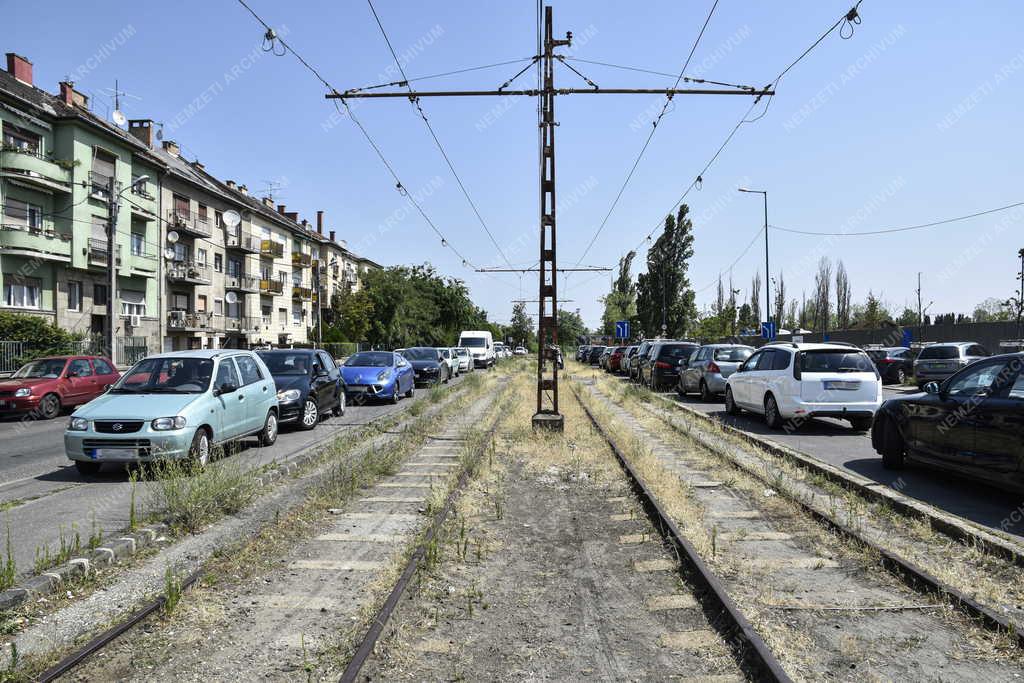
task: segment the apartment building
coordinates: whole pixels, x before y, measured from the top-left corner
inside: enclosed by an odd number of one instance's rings
[[[129,134],[93,115],[88,108],[88,98],[66,82],[59,84],[60,95],[52,95],[34,85],[32,63],[20,56],[7,53],[7,71],[0,71],[0,197],[3,209],[0,225],[0,309],[39,315],[75,332],[100,334],[112,324],[118,337],[133,336],[154,339],[152,351],[157,350],[160,331],[158,312],[160,262],[158,246],[160,239],[156,187],[163,167],[159,159]],[[109,315],[107,269],[109,249],[106,225],[114,217],[117,310]],[[119,210],[111,211],[112,202],[117,202]]]

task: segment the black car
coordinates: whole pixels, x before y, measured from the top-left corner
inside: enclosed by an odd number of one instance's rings
[[[883,466],[889,469],[900,469],[908,458],[1016,491],[1024,492],[1024,352],[986,358],[962,369],[941,383],[928,382],[923,393],[893,398],[884,402],[876,415],[872,429],[872,446],[882,457]]]
[[[685,368],[689,358],[701,345],[691,342],[679,342],[670,341],[654,343],[649,352],[641,361],[641,381],[655,391],[674,386],[678,383],[680,369]]]
[[[300,428],[308,430],[316,427],[322,416],[332,414],[339,416],[344,415],[346,390],[340,371],[332,357],[326,351],[307,349],[282,349],[257,352],[267,366],[275,380],[279,409],[279,423],[297,422]]]
[[[589,354],[590,346],[588,345],[581,345],[578,349],[576,355],[576,360],[580,362],[584,362]]]
[[[883,383],[905,384],[908,378],[913,377],[914,361],[918,355],[916,351],[906,347],[889,347],[885,348],[868,348],[864,350],[874,363]]]
[[[450,370],[448,364],[444,360],[439,349],[432,347],[412,347],[402,351],[402,355],[409,361],[413,368],[415,375],[415,384],[420,385],[431,385],[448,382],[450,378]]]
[[[588,353],[586,361],[589,365],[597,365],[605,349],[605,346],[591,346]]]

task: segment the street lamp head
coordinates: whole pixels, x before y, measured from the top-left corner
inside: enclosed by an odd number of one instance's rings
[[[738,192],[751,193],[766,194],[766,190],[758,190],[746,188],[737,188]]]

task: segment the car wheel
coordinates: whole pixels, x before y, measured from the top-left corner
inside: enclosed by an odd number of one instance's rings
[[[38,409],[38,413],[41,418],[48,420],[53,419],[59,415],[61,411],[61,402],[59,397],[55,394],[46,394],[41,400]]]
[[[202,428],[198,428],[195,433],[188,452],[189,454],[190,463],[197,468],[203,468],[209,463],[211,446],[208,432]]]
[[[898,369],[896,375],[896,379],[898,384],[902,385],[906,383],[906,372],[902,369]]]
[[[346,407],[346,394],[343,392],[341,392],[336,406],[335,407],[333,412],[335,417],[340,417],[344,416]]]
[[[86,461],[75,461],[75,466],[79,474],[90,476],[97,475],[100,471],[102,463]]]
[[[396,385],[391,397],[390,402],[392,404],[398,404],[400,399],[400,395],[398,386]]]
[[[445,376],[443,380],[443,383],[448,384],[450,379],[450,375],[447,369],[445,371]]]
[[[735,402],[731,388],[727,386],[725,394],[725,408],[728,415],[737,416],[741,414],[741,409]]]
[[[701,400],[705,402],[710,402],[713,398],[713,396],[704,380],[701,380],[699,387],[700,395]]]
[[[263,430],[258,435],[260,446],[270,446],[275,443],[278,435],[278,422],[276,413],[272,410],[268,412]]]
[[[687,394],[686,387],[685,389],[685,384],[681,378],[675,389],[677,394],[680,398],[685,398]]]
[[[300,420],[300,425],[303,430],[310,430],[316,427],[320,418],[319,410],[315,399],[308,396],[303,406],[302,414]]]
[[[883,422],[878,426],[882,431],[881,447],[882,463],[885,469],[894,470],[903,469],[905,461],[905,445],[895,422],[890,418],[880,418]]]
[[[415,389],[415,383],[411,383],[409,388],[407,392],[405,392],[405,397],[410,399],[414,397]],[[396,394],[398,390],[396,385]]]
[[[765,422],[770,429],[778,429],[782,427],[783,421],[779,412],[776,399],[770,393],[765,400],[764,410]]]

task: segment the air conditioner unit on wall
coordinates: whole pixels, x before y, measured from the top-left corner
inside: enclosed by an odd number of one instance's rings
[[[128,315],[129,325],[134,328],[141,326],[141,322],[142,318],[140,315]]]

